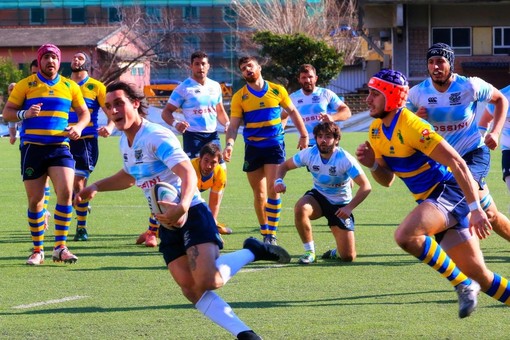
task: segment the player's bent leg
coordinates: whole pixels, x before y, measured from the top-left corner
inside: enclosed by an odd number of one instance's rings
[[[213,243],[204,243],[192,246],[186,251],[191,274],[195,282],[197,289],[202,291],[218,289],[223,286],[224,282],[216,266],[216,260],[219,256],[219,249],[217,245]]]
[[[355,238],[354,231],[347,230],[341,229],[337,227],[332,227],[331,230],[335,239],[337,248],[337,257],[341,259],[342,261],[347,262],[353,262],[356,258],[357,255],[355,245]]]
[[[466,241],[447,250],[447,252],[456,263],[459,268],[468,276],[479,283],[481,287],[481,290],[491,297],[505,304],[510,306],[510,285],[508,280],[496,273],[494,273],[487,268],[479,245],[479,241],[475,236]]]
[[[493,202],[486,211],[488,217],[491,224],[493,228],[493,231],[501,237],[510,242],[510,220],[502,213],[498,210],[494,202]]]

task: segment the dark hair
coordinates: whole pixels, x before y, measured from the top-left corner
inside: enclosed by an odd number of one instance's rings
[[[241,57],[238,62],[238,67],[240,68],[242,64],[246,63],[250,61],[255,61],[258,65],[259,63],[256,57],[254,56],[243,56],[245,57]]]
[[[32,61],[30,65],[30,69],[32,67],[38,67],[38,64],[37,59],[36,59],[32,60]]]
[[[106,93],[113,92],[118,90],[122,90],[125,94],[132,102],[138,100],[140,103],[138,110],[139,116],[146,117],[148,113],[148,104],[145,98],[144,94],[136,89],[135,84],[129,84],[125,82],[121,81],[117,81],[110,84],[106,87]]]
[[[308,73],[309,71],[313,71],[316,75],[316,70],[314,66],[310,64],[304,64],[300,66],[298,70],[298,76],[299,78],[299,74],[304,73]]]
[[[218,145],[212,142],[209,142],[202,147],[200,151],[199,157],[201,158],[206,154],[210,155],[214,157],[218,157],[219,161],[223,160],[222,159],[222,154],[220,149]]]
[[[193,63],[194,59],[198,58],[200,59],[207,58],[208,60],[208,56],[205,52],[201,51],[195,51],[191,56],[191,63]]]
[[[328,134],[326,133],[330,133],[334,136],[334,140],[335,139],[341,140],[341,133],[340,129],[336,123],[334,122],[321,122],[315,126],[313,130],[314,137],[315,137],[321,132]]]

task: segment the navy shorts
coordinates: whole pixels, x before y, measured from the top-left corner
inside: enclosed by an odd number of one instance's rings
[[[208,207],[205,203],[200,203],[190,208],[188,212],[188,218],[185,224],[181,228],[173,230],[168,229],[162,226],[159,229],[159,233],[160,243],[159,250],[162,254],[167,265],[174,260],[186,254],[186,250],[191,247],[199,244],[210,243],[216,243],[221,250],[224,247],[217,229],[216,223]]]
[[[82,138],[84,139],[72,140],[70,142],[70,149],[76,163],[75,168],[76,175],[84,177],[88,177],[90,173],[94,170],[98,160],[99,153],[98,142],[97,138]]]
[[[219,137],[218,132],[207,133],[195,132],[191,132],[185,131],[183,135],[183,149],[185,152],[191,159],[199,157],[201,148],[207,143],[212,142],[217,145],[221,148],[220,140]]]
[[[505,181],[505,178],[509,176],[510,176],[510,150],[503,150],[502,153],[502,165],[503,181]]]
[[[74,169],[75,162],[68,146],[66,145],[46,145],[26,144],[21,147],[21,173],[23,177],[23,180],[33,180],[47,174],[48,168],[53,166],[60,167],[66,167]]]
[[[486,185],[486,179],[490,170],[490,149],[484,145],[470,152],[466,153],[463,157],[467,164],[476,182],[479,184],[480,190]]]
[[[245,145],[245,151],[243,169],[244,172],[249,172],[254,171],[262,167],[266,164],[282,164],[285,160],[285,145],[282,141],[282,143],[274,146],[266,147],[261,148],[249,145]]]
[[[354,231],[354,217],[351,213],[350,218],[344,219],[339,218],[335,213],[340,208],[346,205],[337,205],[333,204],[326,199],[317,189],[313,189],[306,192],[305,195],[313,197],[318,203],[322,211],[322,215],[327,219],[329,227],[338,227],[343,230]]]

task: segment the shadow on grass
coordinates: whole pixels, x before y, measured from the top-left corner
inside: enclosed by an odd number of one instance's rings
[[[455,304],[456,300],[452,294],[452,299],[445,300],[432,298],[425,300],[421,297],[417,300],[413,302],[397,302],[398,297],[409,296],[417,296],[442,294],[452,292],[449,290],[430,290],[428,291],[423,291],[366,295],[321,299],[295,300],[275,301],[275,300],[248,302],[232,302],[228,304],[235,310],[240,309],[266,308],[313,307],[335,306],[389,305],[428,304]],[[195,309],[192,304],[173,304],[171,305],[153,305],[125,307],[118,307],[106,308],[94,306],[65,308],[51,308],[35,310],[5,312],[0,312],[0,316],[33,315],[56,314],[63,314],[70,315],[75,314],[98,313],[130,312],[137,311],[149,311],[153,312],[159,310]]]

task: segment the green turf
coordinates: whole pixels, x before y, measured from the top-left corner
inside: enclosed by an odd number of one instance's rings
[[[320,260],[311,266],[299,266],[297,260],[303,250],[293,224],[293,204],[311,185],[311,178],[303,168],[288,173],[286,180],[289,189],[283,197],[279,243],[288,249],[293,258],[289,265],[279,266],[264,262],[250,264],[217,292],[229,303],[240,318],[266,339],[505,339],[510,335],[510,309],[482,293],[478,310],[468,319],[458,320],[456,296],[448,282],[431,269],[398,248],[393,239],[393,230],[414,205],[411,196],[399,181],[390,189],[374,185],[373,192],[355,212],[358,259],[351,264]],[[232,339],[228,333],[205,318],[189,304],[169,275],[157,250],[134,245],[135,238],[147,227],[148,208],[140,190],[133,188],[123,192],[100,193],[92,202],[93,209],[89,219],[90,241],[78,243],[70,240],[69,247],[80,259],[75,265],[53,264],[50,259],[40,267],[30,267],[24,264],[30,253],[31,243],[25,216],[26,198],[19,174],[19,150],[3,137],[0,141],[1,169],[2,174],[0,196],[2,207],[0,223],[0,339]],[[219,218],[235,231],[226,237],[225,253],[238,249],[245,238],[258,233],[257,221],[253,210],[251,190],[241,169],[243,151],[242,140],[238,137],[232,161],[228,166],[229,180]],[[510,277],[510,245],[496,235],[482,242],[488,267],[504,276]],[[100,140],[101,156],[92,180],[112,174],[121,167],[121,158],[118,148],[118,137]],[[509,201],[505,185],[500,178],[500,151],[493,152],[493,163],[489,181],[492,192],[502,211],[507,212]],[[324,219],[314,222],[314,236],[318,254],[335,245]],[[341,144],[351,153],[366,137],[366,133],[345,133]],[[289,157],[295,152],[297,137],[289,133],[286,138]],[[45,243],[49,251],[53,242],[53,231],[51,226]],[[49,206],[54,207],[54,195]]]

